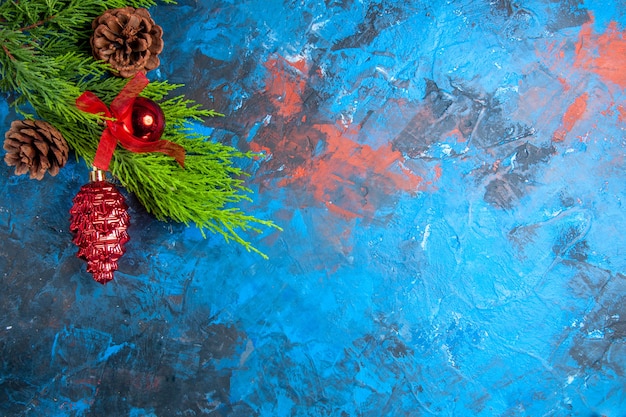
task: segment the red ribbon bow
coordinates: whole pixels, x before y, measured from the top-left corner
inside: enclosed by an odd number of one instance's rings
[[[94,114],[102,113],[111,120],[106,120],[106,127],[101,136],[94,160],[93,166],[102,170],[107,171],[116,146],[118,142],[126,149],[134,153],[155,152],[160,152],[172,157],[184,168],[185,151],[182,146],[166,140],[160,140],[152,142],[146,142],[133,135],[128,129],[132,115],[132,110],[135,99],[144,88],[148,85],[149,81],[143,73],[139,72],[124,87],[111,103],[110,108],[92,92],[86,91],[76,100],[77,107],[83,111]]]

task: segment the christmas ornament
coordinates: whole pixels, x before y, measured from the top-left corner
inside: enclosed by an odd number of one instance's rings
[[[68,159],[68,145],[59,131],[49,123],[39,120],[17,120],[12,122],[10,129],[6,133],[3,147],[7,152],[4,159],[8,166],[15,166],[15,174],[20,175],[30,172],[30,179],[41,180],[48,171],[53,177],[58,173],[60,168],[64,166]]]
[[[132,129],[131,133],[142,140],[148,142],[154,142],[160,139],[165,127],[165,117],[163,112],[159,105],[152,100],[142,97],[137,97],[134,102],[131,114],[131,123]]]
[[[125,252],[124,244],[129,240],[127,229],[129,225],[130,219],[124,198],[114,185],[105,180],[105,173],[101,170],[94,170],[90,175],[90,182],[82,187],[73,200],[73,206],[70,210],[70,229],[74,234],[73,242],[79,247],[77,256],[87,262],[87,271],[91,273],[95,281],[105,284],[113,279],[114,271],[118,269],[117,261]]]
[[[126,78],[130,78],[138,72],[144,72],[157,68],[160,63],[158,55],[163,49],[162,28],[153,21],[147,9],[141,8],[126,7],[108,10],[92,22],[93,34],[90,39],[93,55],[97,59],[107,62],[112,68],[114,74]]]
[[[112,102],[109,110],[105,104],[94,94],[88,91],[82,94],[76,101],[77,107],[83,111],[96,114],[100,113],[107,117],[106,123],[107,127],[103,132],[96,152],[93,167],[107,171],[118,141],[125,149],[135,153],[152,152],[160,152],[173,157],[180,165],[184,167],[185,151],[183,147],[175,143],[164,140],[159,140],[165,125],[163,112],[153,100],[141,99],[137,95],[150,83],[143,73],[137,73],[126,85]],[[142,136],[136,137],[135,128]]]

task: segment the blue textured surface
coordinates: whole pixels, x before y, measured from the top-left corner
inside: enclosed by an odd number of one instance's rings
[[[621,1],[596,2],[531,0],[520,3],[505,1],[231,1],[187,0],[176,6],[157,6],[150,11],[166,33],[161,67],[150,76],[186,84],[184,94],[227,115],[197,127],[239,148],[265,152],[264,158],[247,166],[255,200],[244,208],[259,217],[273,219],[285,229],[249,238],[271,258],[268,262],[212,235],[204,240],[196,229],[154,221],[130,195],[131,238],[114,282],[102,287],[91,279],[70,240],[68,209],[89,171],[82,161],[71,161],[58,176],[37,182],[11,175],[13,170],[0,163],[0,266],[3,294],[0,300],[0,415],[16,416],[569,416],[626,416],[626,222],[623,205],[626,194],[626,100],[626,9]],[[0,110],[4,131],[14,118],[3,99]]]

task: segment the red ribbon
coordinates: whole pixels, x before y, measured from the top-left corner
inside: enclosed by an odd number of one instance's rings
[[[124,87],[111,103],[110,108],[92,92],[86,91],[76,100],[77,107],[83,111],[94,114],[102,114],[110,120],[106,120],[106,127],[101,136],[94,160],[93,166],[107,172],[115,149],[118,142],[126,149],[134,153],[160,152],[172,157],[184,168],[185,151],[182,146],[166,140],[160,140],[152,142],[147,142],[133,135],[126,126],[131,126],[132,110],[135,99],[144,88],[148,85],[149,81],[143,73],[139,72]]]

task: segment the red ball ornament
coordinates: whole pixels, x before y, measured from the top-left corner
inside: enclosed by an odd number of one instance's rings
[[[70,211],[70,229],[74,234],[73,242],[79,247],[77,256],[87,262],[87,271],[91,273],[95,281],[104,284],[112,280],[114,271],[118,269],[117,261],[125,252],[124,244],[129,240],[127,229],[130,223],[130,219],[124,198],[114,185],[105,180],[105,171],[97,170],[91,173],[89,183],[83,186],[73,200],[74,204]]]
[[[152,100],[142,97],[137,97],[134,101],[131,116],[131,132],[134,136],[147,142],[151,142],[159,140],[165,128],[165,119],[164,112],[158,104]]]

